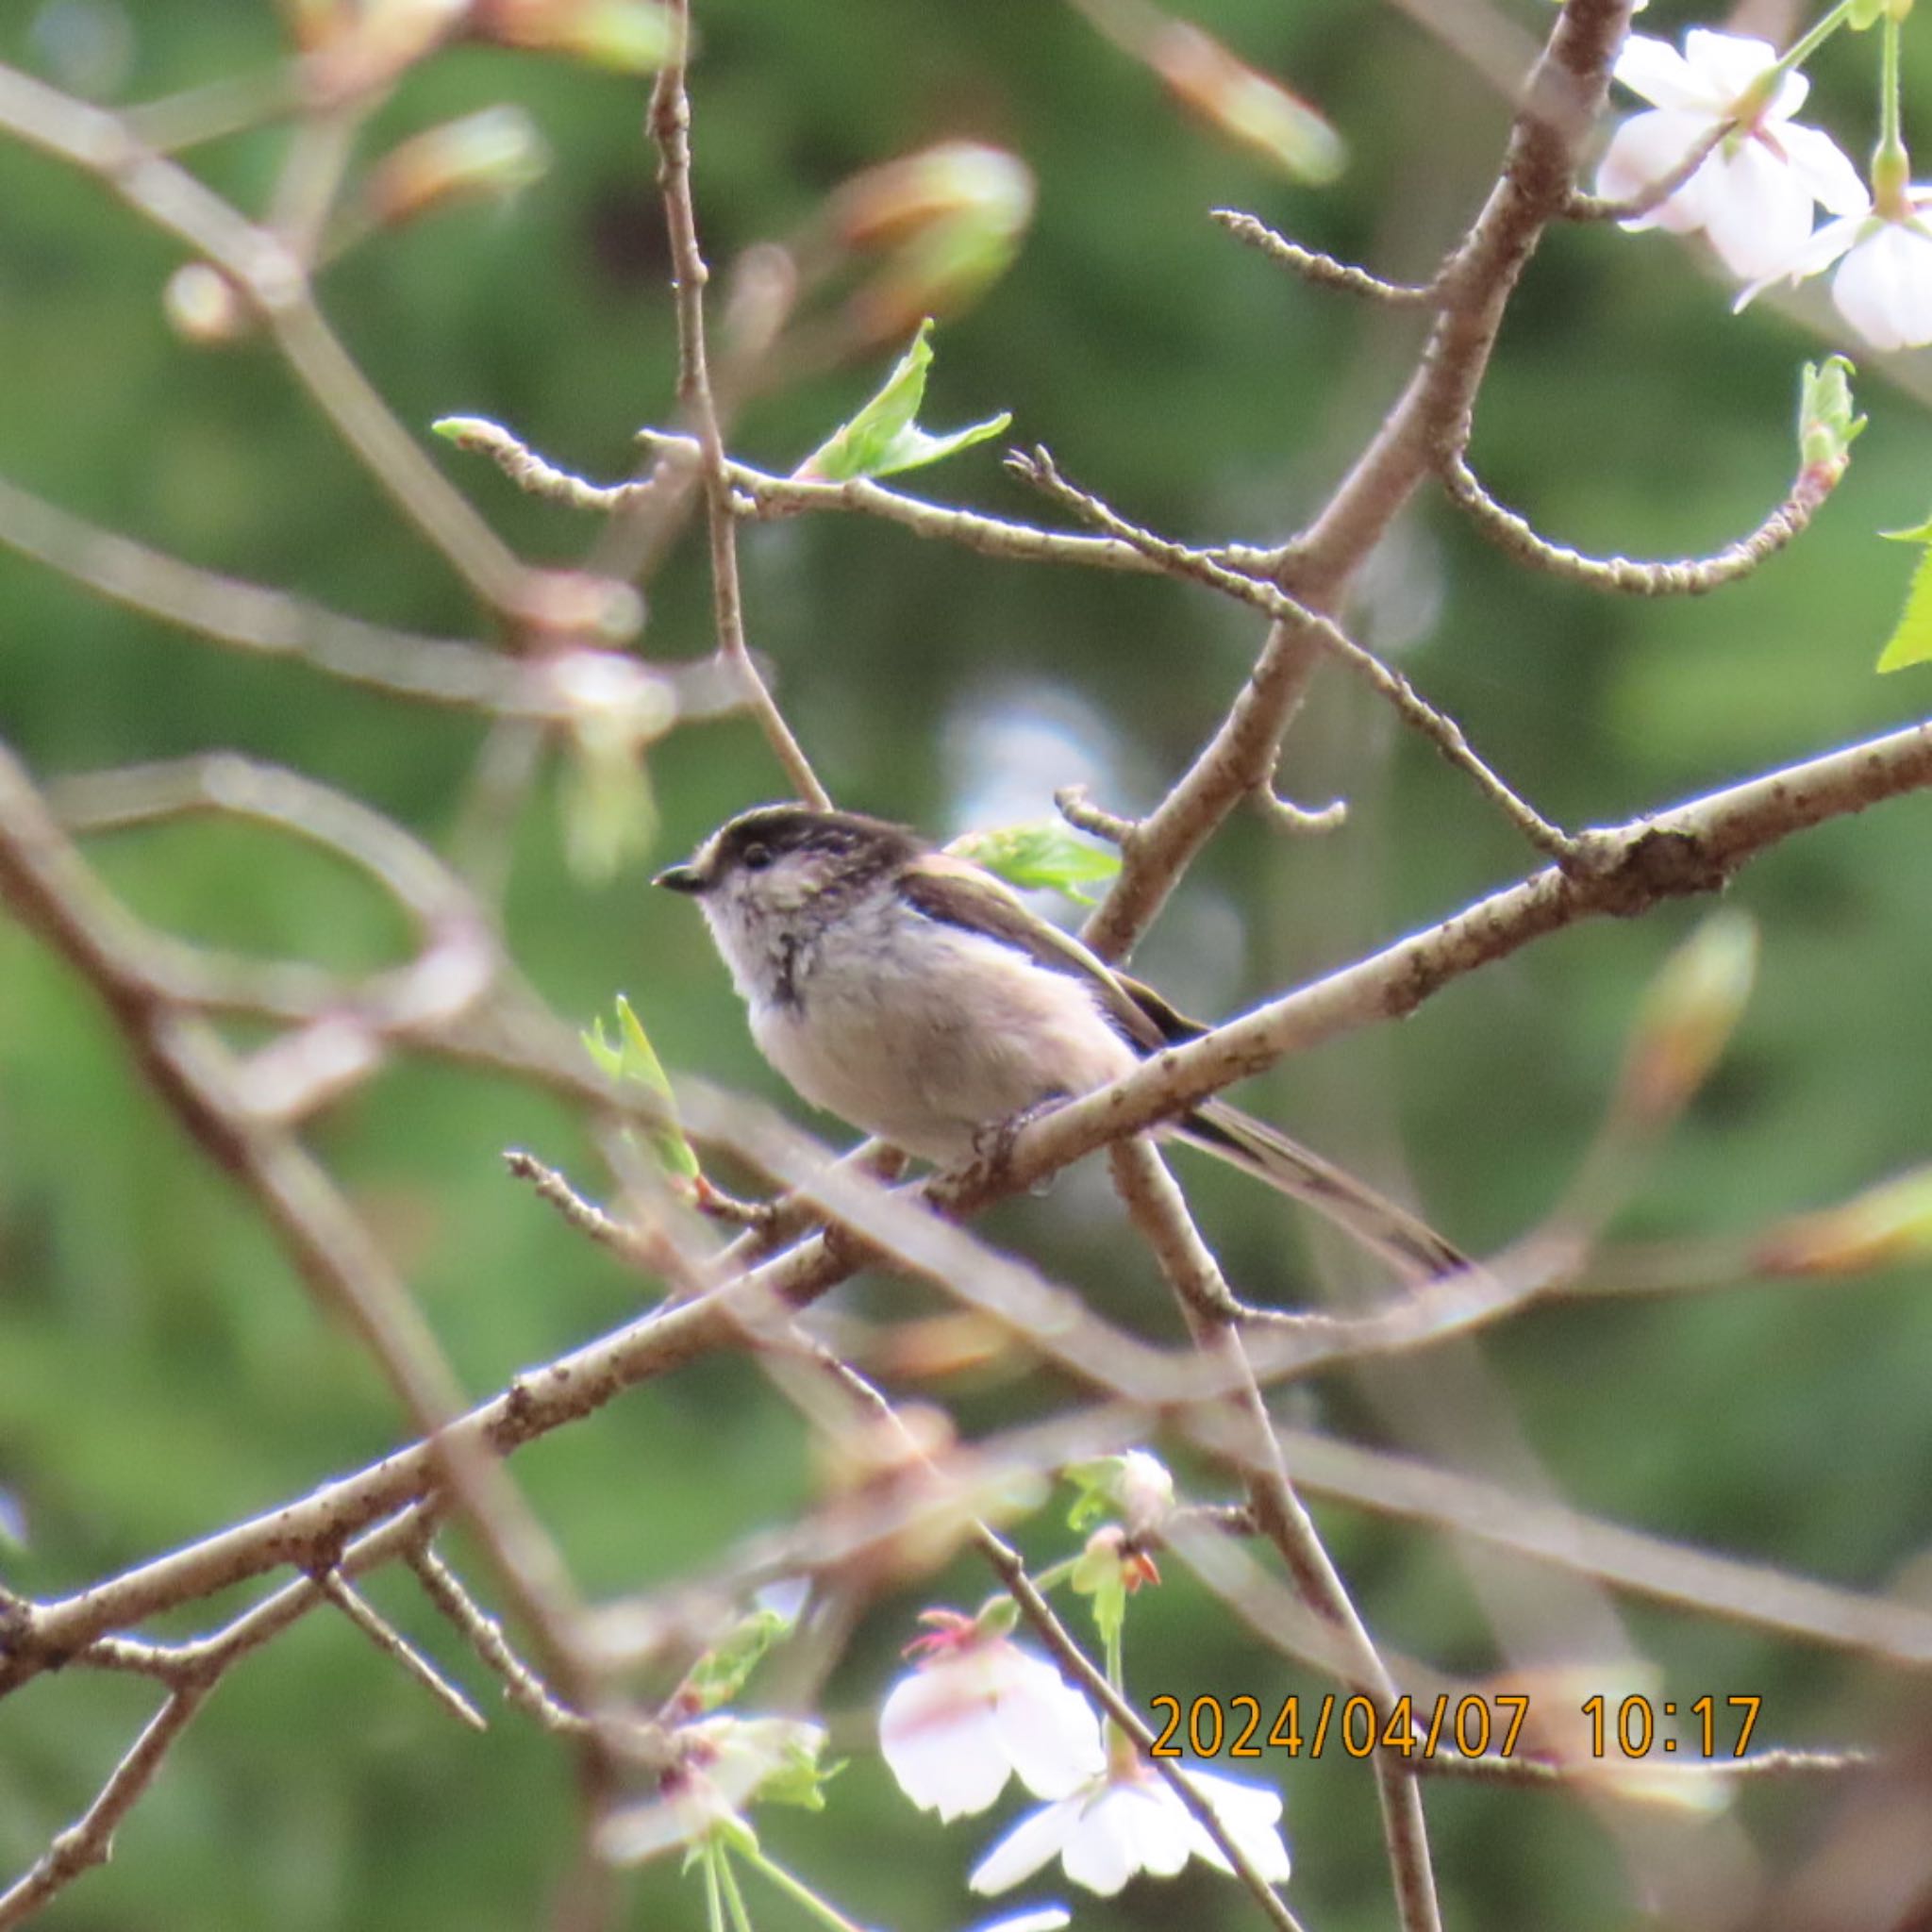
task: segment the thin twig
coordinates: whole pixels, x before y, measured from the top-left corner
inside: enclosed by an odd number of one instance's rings
[[[560,1734],[581,1734],[589,1728],[587,1720],[559,1702],[530,1665],[510,1646],[500,1623],[478,1607],[459,1579],[424,1541],[410,1548],[406,1558],[432,1604],[457,1628],[485,1663],[503,1679],[507,1699],[547,1728]]]
[[[652,92],[648,122],[660,157],[659,182],[670,237],[679,343],[678,396],[698,442],[708,518],[715,619],[720,657],[741,684],[747,702],[798,799],[823,809],[831,802],[758,672],[746,645],[736,549],[736,529],[718,409],[711,387],[705,334],[704,290],[709,275],[699,243],[691,183],[690,104],[686,67],[691,37],[689,0],[666,0],[675,38],[675,53],[659,73]]]
[[[538,1196],[555,1208],[571,1226],[633,1263],[651,1264],[656,1258],[656,1247],[642,1236],[576,1192],[566,1177],[524,1150],[510,1149],[504,1152],[505,1164],[513,1176],[530,1183]]]
[[[1133,1740],[1143,1761],[1169,1785],[1190,1814],[1210,1837],[1271,1922],[1284,1932],[1302,1932],[1300,1923],[1175,1762],[1154,1752],[1155,1738],[1141,1716],[1091,1660],[1029,1578],[1020,1555],[990,1530],[982,1530],[976,1541],[1025,1619],[1064,1670],[1104,1709],[1110,1721]]]
[[[466,1696],[449,1681],[334,1568],[322,1573],[315,1580],[325,1597],[382,1653],[391,1657],[462,1723],[478,1731],[488,1729],[487,1721]]]
[[[209,1686],[182,1686],[173,1690],[115,1769],[85,1814],[54,1840],[39,1861],[0,1896],[0,1932],[22,1924],[82,1872],[108,1859],[114,1832],[152,1783],[172,1745],[195,1715]]]
[[[776,475],[734,458],[724,462],[734,515],[748,521],[779,521],[816,512],[859,512],[899,525],[924,539],[948,541],[967,550],[1008,561],[1065,563],[1151,575],[1159,567],[1127,545],[1106,538],[1053,530],[933,502],[862,477],[835,482]],[[621,512],[654,499],[661,486],[655,478],[612,485],[595,484],[549,461],[502,425],[480,416],[442,420],[437,426],[459,449],[487,457],[525,491],[569,507],[603,512]],[[645,428],[636,439],[664,460],[693,466],[701,459],[701,444],[692,437]],[[1211,553],[1234,569],[1262,567],[1272,552],[1233,544]]]
[[[1210,209],[1210,218],[1232,235],[1316,286],[1334,289],[1393,307],[1434,307],[1440,300],[1436,284],[1410,285],[1389,282],[1358,267],[1291,242],[1252,214],[1230,208]]]
[[[1711,128],[1672,170],[1629,196],[1622,199],[1606,198],[1573,190],[1560,210],[1565,219],[1581,223],[1604,222],[1641,223],[1687,185],[1735,130],[1735,124],[1727,122]]]
[[[1542,538],[1524,517],[1500,504],[1484,488],[1461,454],[1446,456],[1440,473],[1447,495],[1469,514],[1478,530],[1516,561],[1594,591],[1643,596],[1701,595],[1743,578],[1802,534],[1837,480],[1823,469],[1807,469],[1797,480],[1789,495],[1751,532],[1706,558],[1645,560],[1614,556],[1599,559]]]
[[[1246,1355],[1225,1278],[1190,1215],[1183,1196],[1154,1145],[1142,1139],[1115,1142],[1109,1153],[1116,1189],[1176,1295],[1203,1350],[1227,1362],[1237,1378],[1234,1405],[1249,1449],[1245,1469],[1248,1506],[1260,1534],[1276,1547],[1305,1604],[1336,1628],[1350,1654],[1349,1687],[1372,1699],[1381,1732],[1400,1694],[1289,1475],[1273,1422]],[[1388,1853],[1404,1932],[1441,1932],[1441,1911],[1419,1787],[1397,1757],[1379,1751],[1373,1757]]]
[[[1137,822],[1107,810],[1092,803],[1086,784],[1074,784],[1058,788],[1054,794],[1054,803],[1063,817],[1073,826],[1113,844],[1124,845],[1137,831]]]
[[[1157,559],[1173,575],[1194,579],[1257,608],[1334,656],[1391,705],[1403,721],[1428,740],[1447,761],[1464,774],[1536,850],[1562,861],[1571,858],[1574,848],[1570,836],[1543,818],[1483,761],[1455,720],[1427,702],[1406,677],[1349,638],[1340,626],[1272,585],[1229,570],[1207,554],[1166,540],[1127,521],[1102,500],[1068,481],[1043,448],[1008,458],[1009,468],[1094,525]],[[1145,838],[1154,820],[1140,827]]]
[[[1251,795],[1254,803],[1266,822],[1275,829],[1296,837],[1320,836],[1338,830],[1348,821],[1348,807],[1345,800],[1337,799],[1321,808],[1305,808],[1279,796],[1271,786],[1264,784],[1255,788]]]

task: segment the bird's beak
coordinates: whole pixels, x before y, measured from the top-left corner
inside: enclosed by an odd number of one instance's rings
[[[679,864],[667,869],[657,875],[653,884],[685,894],[697,894],[704,890],[707,882],[703,874],[690,864]]]

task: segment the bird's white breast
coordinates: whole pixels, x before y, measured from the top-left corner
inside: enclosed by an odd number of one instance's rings
[[[1105,1018],[1092,993],[1078,979],[1038,964],[999,940],[925,918],[883,893],[878,899],[851,908],[830,928],[794,949],[782,980],[767,973],[746,985],[754,1033],[766,1057],[807,1100],[926,1159],[948,1164],[972,1156],[976,1134],[1052,1099],[1090,1091],[1133,1067],[1138,1056]]]

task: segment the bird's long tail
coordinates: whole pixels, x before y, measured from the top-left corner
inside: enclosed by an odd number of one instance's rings
[[[1471,1268],[1471,1259],[1422,1220],[1287,1136],[1224,1101],[1208,1101],[1177,1124],[1178,1135],[1310,1207],[1385,1258],[1405,1275],[1429,1278]]]

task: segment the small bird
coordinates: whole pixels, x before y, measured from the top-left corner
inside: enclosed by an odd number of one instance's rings
[[[1122,1076],[1153,1053],[1208,1031],[1032,910],[985,869],[939,850],[909,828],[859,814],[781,804],[755,808],[726,822],[688,861],[658,874],[656,884],[695,897],[748,1010],[753,1036],[768,1060],[806,1100],[915,1156],[945,1167],[974,1158],[995,1129]],[[1170,1131],[1315,1208],[1410,1274],[1437,1275],[1469,1266],[1466,1257],[1415,1217],[1277,1131],[1216,1097],[1181,1115]]]

